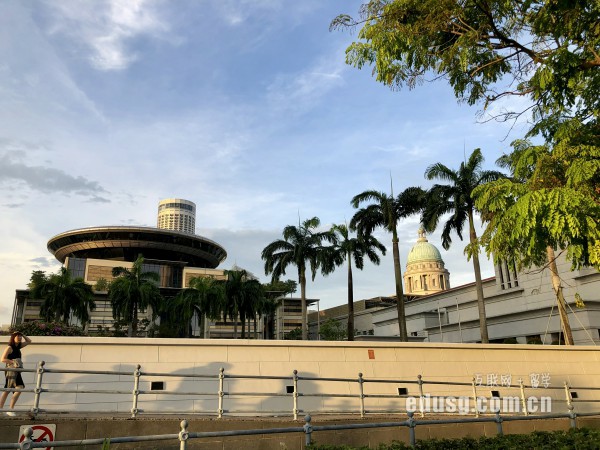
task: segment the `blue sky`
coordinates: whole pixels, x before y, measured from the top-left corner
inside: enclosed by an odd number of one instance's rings
[[[351,197],[367,189],[388,190],[391,173],[396,191],[415,185],[429,186],[422,176],[427,166],[438,161],[455,168],[474,148],[481,147],[489,169],[516,136],[508,124],[478,121],[479,108],[458,104],[445,82],[425,83],[414,90],[393,91],[373,80],[370,68],[358,70],[344,64],[344,52],[357,33],[328,31],[329,22],[340,13],[356,14],[361,2],[344,0],[189,0],[69,0],[53,1],[5,0],[0,3],[0,235],[0,323],[10,322],[15,289],[25,287],[33,270],[56,271],[59,265],[45,247],[49,238],[63,231],[89,226],[130,224],[155,226],[158,200],[170,197],[188,198],[197,204],[197,232],[224,245],[229,257],[219,268],[244,267],[266,281],[259,252],[271,241],[280,237],[283,227],[317,215],[325,228],[352,218]],[[355,299],[393,294],[394,288],[391,248],[380,267],[369,265],[355,276]],[[321,298],[323,308],[343,303],[346,297],[345,270],[326,277],[319,276],[308,287],[308,296]],[[438,232],[428,237],[441,250],[454,286],[473,281],[472,266],[463,255],[464,244],[457,237],[449,251],[442,251]],[[404,259],[417,237],[418,219],[404,221],[400,229],[400,255]],[[493,276],[493,266],[483,258],[483,276]],[[377,235],[389,248],[391,238],[382,232]]]

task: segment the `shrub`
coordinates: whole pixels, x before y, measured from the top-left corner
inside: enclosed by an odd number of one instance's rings
[[[14,326],[9,329],[10,333],[17,331],[29,336],[86,336],[87,334],[81,327],[60,322],[31,321],[33,322],[25,322],[18,325]]]
[[[594,429],[580,428],[567,431],[541,432],[534,432],[530,434],[519,434],[491,437],[452,439],[417,440],[415,448],[401,442],[393,442],[389,444],[380,444],[377,450],[436,450],[440,449],[449,450],[474,450],[527,449],[546,450],[563,449],[594,450],[599,448],[600,436],[600,430]],[[356,447],[329,445],[313,445],[307,448],[311,450],[362,450],[369,447]]]

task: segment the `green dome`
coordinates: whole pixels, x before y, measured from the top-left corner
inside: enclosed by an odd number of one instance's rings
[[[444,262],[438,249],[425,238],[425,233],[422,227],[419,231],[419,238],[416,243],[410,251],[408,255],[407,261],[407,265],[418,262],[425,261],[429,261]]]

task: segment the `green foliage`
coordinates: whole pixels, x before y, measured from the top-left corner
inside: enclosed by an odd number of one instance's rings
[[[497,171],[482,170],[484,159],[480,149],[475,149],[466,161],[460,164],[459,170],[451,169],[441,163],[433,164],[426,169],[425,175],[427,179],[431,180],[435,179],[445,181],[445,184],[435,184],[428,193],[427,203],[422,215],[422,222],[426,230],[431,232],[435,229],[442,218],[446,219],[442,233],[442,246],[447,250],[452,242],[451,233],[455,232],[462,241],[462,229],[467,224],[469,233],[469,243],[465,249],[468,259],[472,258],[475,277],[481,337],[483,344],[488,342],[488,335],[484,299],[479,260],[479,244],[475,230],[474,217],[476,210],[473,198],[473,193],[478,186],[503,178],[503,174]]]
[[[496,181],[480,187],[474,192],[477,206],[486,210],[488,222],[481,241],[489,254],[493,254],[496,260],[515,257],[519,266],[540,265],[547,261],[547,248],[566,249],[568,258],[574,267],[593,266],[600,270],[600,192],[598,188],[600,179],[600,146],[596,145],[598,135],[587,126],[574,121],[559,125],[550,144],[536,146],[527,141],[514,141],[512,153],[501,158],[498,162],[511,170],[511,178]]]
[[[108,294],[111,301],[113,312],[113,318],[120,320],[124,320],[129,324],[128,335],[129,337],[137,335],[138,325],[138,311],[144,312],[148,307],[152,307],[153,315],[158,311],[162,300],[158,286],[159,274],[152,272],[144,272],[143,267],[144,259],[140,255],[133,264],[132,268],[116,267],[112,269],[112,274],[115,278],[110,284]]]
[[[317,231],[321,221],[316,217],[304,221],[297,226],[286,226],[283,231],[283,239],[279,239],[272,242],[263,249],[261,257],[265,262],[265,274],[271,274],[274,282],[286,274],[286,269],[291,265],[296,266],[301,290],[302,324],[302,338],[306,340],[308,335],[306,295],[306,272],[308,267],[311,272],[313,281],[323,261],[323,243],[332,239],[330,233]]]
[[[297,290],[298,282],[290,279],[284,281],[282,280],[272,280],[271,282],[263,284],[263,288],[267,297],[271,298],[275,298],[288,295],[296,292]]]
[[[346,332],[343,328],[340,322],[337,321],[332,318],[330,318],[320,325],[320,329],[319,334],[323,340],[332,341],[339,341],[343,340],[346,336]]]
[[[225,273],[227,277],[224,287],[224,296],[226,300],[222,312],[224,317],[236,321],[239,317],[242,327],[241,339],[246,338],[246,319],[254,317],[259,313],[264,297],[264,292],[262,286],[258,280],[250,277],[249,273],[245,270],[227,270]]]
[[[10,328],[10,333],[18,331],[27,336],[86,336],[87,334],[83,328],[62,322],[58,322],[50,321],[52,322],[33,321],[31,322],[25,322]]]
[[[99,278],[96,282],[93,288],[95,292],[105,292],[107,291],[109,286],[109,282],[104,278]]]
[[[71,315],[85,324],[89,321],[89,312],[95,310],[95,303],[93,299],[93,292],[92,287],[81,278],[72,278],[71,273],[67,268],[61,267],[57,273],[48,275],[41,271],[33,271],[30,281],[30,296],[35,299],[41,299],[43,300],[40,310],[40,317],[47,322],[52,320],[56,321],[69,322]]]
[[[425,201],[425,191],[418,187],[409,187],[394,198],[393,192],[389,195],[383,192],[368,190],[357,195],[350,201],[354,209],[366,204],[355,213],[350,222],[350,229],[358,232],[359,236],[370,236],[376,228],[383,228],[392,234],[392,242],[394,265],[395,286],[398,315],[399,333],[402,341],[408,341],[405,314],[405,302],[402,281],[398,243],[397,227],[400,220],[422,211]]]
[[[510,337],[512,338],[508,338],[504,339],[503,343],[506,344],[517,344],[518,342],[516,338],[514,337]]]
[[[457,98],[470,104],[483,103],[484,107],[506,96],[527,97],[532,103],[536,117],[568,112],[583,117],[597,115],[600,96],[600,59],[597,52],[600,47],[600,3],[596,1],[548,1],[492,0],[484,2],[476,0],[372,0],[362,5],[358,20],[346,15],[337,16],[331,24],[331,29],[361,27],[357,39],[346,51],[346,62],[358,68],[371,64],[376,80],[394,88],[406,86],[412,88],[422,83],[427,78],[444,77],[453,88]],[[509,111],[505,116],[512,117],[522,111]]]
[[[302,334],[302,329],[299,327],[292,330],[285,334],[284,339],[285,340],[301,340],[303,339]]]
[[[352,266],[354,265],[357,269],[362,270],[364,266],[364,260],[366,256],[373,264],[380,265],[380,259],[378,251],[385,255],[386,249],[384,245],[380,242],[371,234],[359,234],[355,237],[351,237],[348,228],[345,224],[337,225],[334,224],[329,232],[333,235],[333,242],[331,246],[327,247],[324,253],[323,264],[323,272],[327,274],[332,272],[337,268],[347,263],[348,283],[347,303],[348,307],[347,330],[347,339],[350,341],[354,340],[354,303]]]
[[[380,444],[377,450],[464,450],[468,449],[479,450],[537,449],[542,450],[563,449],[596,450],[600,441],[600,430],[583,428],[566,431],[543,432],[537,431],[530,434],[513,434],[501,436],[474,438],[468,437],[460,439],[441,439],[417,440],[415,447],[411,447],[407,444],[395,441],[389,444]],[[311,445],[306,449],[317,450],[364,450],[370,447],[352,447],[345,445]]]
[[[219,318],[222,314],[225,302],[224,284],[210,277],[194,277],[189,282],[189,287],[178,292],[174,299],[164,302],[165,306],[162,310],[161,318],[173,325],[175,334],[187,337],[192,337],[192,320],[194,316],[197,317],[198,325],[203,326],[203,316],[213,319]]]

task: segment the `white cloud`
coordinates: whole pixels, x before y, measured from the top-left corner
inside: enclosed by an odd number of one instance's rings
[[[342,73],[345,69],[342,56],[337,51],[335,55],[319,61],[302,72],[290,74],[279,74],[267,89],[267,96],[270,107],[278,113],[284,112],[301,113],[309,110],[322,101],[324,96],[334,89],[344,84]]]
[[[54,21],[50,32],[63,34],[86,45],[92,52],[88,57],[92,65],[99,70],[108,71],[125,69],[139,57],[132,49],[130,43],[133,39],[140,36],[161,37],[169,30],[168,24],[161,19],[159,8],[161,0],[113,0],[105,1],[71,0],[70,1],[48,2],[48,6],[55,10]]]

